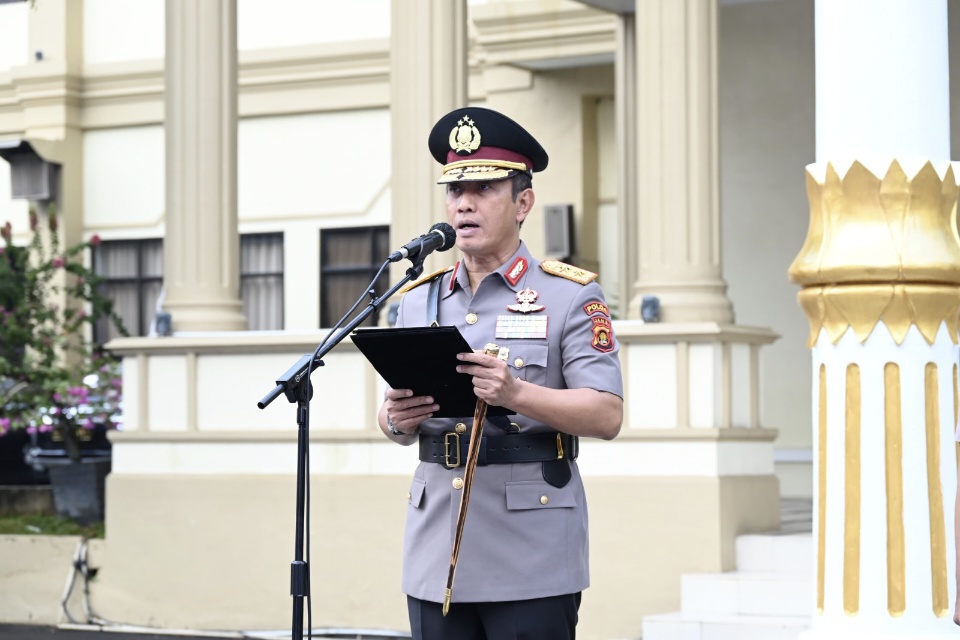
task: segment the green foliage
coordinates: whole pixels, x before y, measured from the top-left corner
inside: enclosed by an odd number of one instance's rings
[[[71,458],[79,459],[78,439],[83,440],[83,430],[92,429],[96,422],[113,428],[119,413],[120,394],[118,362],[91,340],[92,328],[102,318],[109,319],[123,336],[127,333],[112,307],[112,301],[100,293],[102,279],[82,262],[85,252],[100,243],[99,237],[65,248],[61,247],[56,210],[51,206],[44,226],[35,210],[30,211],[31,240],[26,247],[13,244],[11,223],[7,222],[0,230],[4,245],[0,247],[0,435],[11,429],[53,431],[58,439],[62,439]]]
[[[81,525],[68,518],[49,515],[9,515],[0,517],[0,534],[29,535],[78,535],[87,538],[104,538],[104,523],[100,522],[87,525]]]

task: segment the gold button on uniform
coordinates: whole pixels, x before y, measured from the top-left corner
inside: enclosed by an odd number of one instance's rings
[[[465,319],[467,323],[471,325],[475,324],[478,320],[478,317],[476,313],[471,312],[466,315]]]
[[[452,485],[454,489],[458,490],[462,489],[463,485],[463,480],[459,477],[455,477],[452,482]]]
[[[543,506],[544,505],[548,504],[549,500],[548,496],[544,495],[543,494],[540,498],[540,502]]]
[[[466,431],[466,425],[463,423],[457,423],[455,426],[455,430],[457,434],[464,434]]]
[[[524,363],[522,359],[520,358],[516,358],[514,362],[514,366],[517,368],[522,368]]]
[[[412,499],[412,497],[410,493],[409,494],[408,492],[407,497],[408,502],[410,502]]]

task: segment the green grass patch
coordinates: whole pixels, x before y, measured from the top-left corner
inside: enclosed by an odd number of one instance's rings
[[[58,516],[44,515],[17,515],[13,516],[0,516],[0,534],[32,535],[77,535],[89,538],[104,538],[104,526],[103,522],[86,525],[81,525],[71,519]]]

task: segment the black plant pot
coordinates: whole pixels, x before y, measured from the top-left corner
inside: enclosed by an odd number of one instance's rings
[[[55,509],[58,515],[70,518],[81,524],[89,524],[103,521],[105,513],[105,480],[111,468],[111,459],[107,458],[84,458],[77,462],[66,460],[46,462],[53,494]]]
[[[14,430],[0,437],[0,486],[12,486],[48,484],[48,477],[45,469],[27,464],[24,458],[24,452],[31,444],[31,436],[23,430]]]

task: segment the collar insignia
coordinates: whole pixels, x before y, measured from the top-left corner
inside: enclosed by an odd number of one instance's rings
[[[505,277],[512,286],[516,286],[520,279],[526,271],[528,267],[528,262],[522,257],[517,257],[514,262],[508,270]]]
[[[546,306],[533,304],[539,297],[539,293],[527,287],[516,294],[518,304],[508,305],[507,309],[512,312],[527,313],[542,311]]]
[[[479,148],[481,141],[480,133],[476,127],[474,122],[468,115],[458,121],[456,126],[451,130],[449,138],[450,148],[458,155],[470,155]]]
[[[453,291],[455,286],[458,273],[460,266],[460,260],[454,266],[449,285],[449,291]]]

